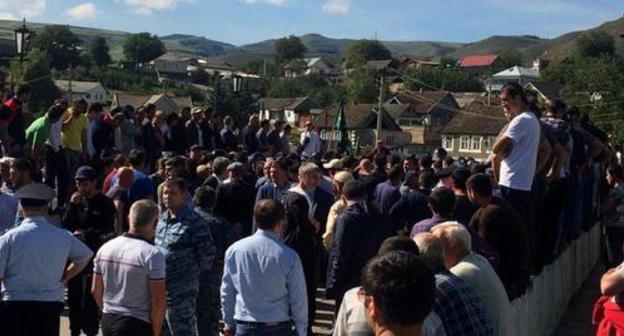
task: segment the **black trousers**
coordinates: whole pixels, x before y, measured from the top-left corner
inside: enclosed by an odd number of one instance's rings
[[[60,302],[19,301],[3,301],[0,310],[0,334],[14,336],[58,336],[60,331],[60,315],[64,305]]]
[[[72,335],[79,335],[82,330],[87,336],[97,335],[99,328],[99,309],[90,292],[92,276],[91,272],[84,272],[71,279],[68,283],[68,296],[69,316],[70,328]]]
[[[132,317],[106,313],[102,315],[102,330],[103,336],[152,336],[152,329],[150,324],[142,320]]]
[[[69,199],[68,191],[69,185],[67,162],[64,149],[60,149],[58,152],[54,152],[53,148],[47,147],[45,157],[45,183],[50,187],[54,189],[56,188],[58,206],[64,206]]]
[[[607,268],[615,267],[622,263],[624,259],[624,227],[605,227],[606,237],[606,246]]]

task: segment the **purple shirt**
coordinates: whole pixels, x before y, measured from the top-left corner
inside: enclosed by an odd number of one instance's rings
[[[438,224],[440,224],[449,221],[454,221],[453,217],[449,215],[434,214],[431,218],[422,220],[414,225],[411,230],[410,237],[414,237],[417,233],[430,232],[431,229]]]
[[[379,203],[381,212],[383,214],[388,214],[392,206],[400,199],[401,195],[399,190],[399,186],[395,186],[388,182],[377,184],[374,195],[376,201]]]

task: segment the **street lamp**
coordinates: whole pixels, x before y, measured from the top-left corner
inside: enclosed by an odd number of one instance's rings
[[[233,92],[237,94],[241,91],[243,78],[239,75],[234,75],[232,76],[233,82]]]
[[[31,37],[35,35],[35,33],[27,28],[25,18],[23,20],[22,26],[14,31],[15,35],[15,40],[16,50],[17,56],[19,57],[20,67],[28,51],[28,48],[30,43]]]

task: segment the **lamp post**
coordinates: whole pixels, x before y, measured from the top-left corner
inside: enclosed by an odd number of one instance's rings
[[[24,58],[28,52],[28,48],[32,37],[35,35],[34,32],[27,28],[25,19],[24,17],[21,28],[20,26],[14,31],[15,35],[15,40],[16,52],[19,60],[20,68],[23,62]]]

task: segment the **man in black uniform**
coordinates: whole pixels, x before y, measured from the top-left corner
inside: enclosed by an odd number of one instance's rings
[[[63,218],[63,225],[95,252],[108,240],[114,237],[114,223],[116,210],[112,200],[96,189],[96,172],[92,167],[82,166],[76,171],[75,180],[77,190],[72,196],[68,207]],[[99,327],[98,314],[99,309],[90,293],[90,286],[92,278],[92,268],[87,267],[84,271],[68,282],[68,293],[69,313],[71,336],[78,335],[83,331],[88,336],[97,335]]]

